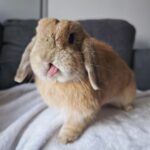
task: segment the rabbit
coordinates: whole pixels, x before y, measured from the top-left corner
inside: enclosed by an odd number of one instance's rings
[[[52,106],[62,110],[65,114],[65,120],[58,134],[58,140],[62,143],[66,144],[67,143],[73,142],[79,138],[86,129],[95,119],[103,105],[110,104],[127,111],[131,110],[133,107],[133,103],[135,95],[136,87],[134,74],[124,61],[120,57],[111,46],[90,36],[81,26],[79,22],[67,20],[60,20],[53,18],[44,18],[40,19],[36,28],[36,34],[26,48],[22,57],[21,62],[17,70],[14,80],[19,83],[23,81],[29,73],[33,73],[37,88],[43,99],[48,106]]]

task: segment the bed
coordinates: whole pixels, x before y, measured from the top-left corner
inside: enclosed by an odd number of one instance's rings
[[[90,34],[98,39],[102,40],[113,46],[119,54],[134,71],[135,73],[137,84],[137,95],[134,104],[135,108],[130,112],[125,112],[121,110],[110,107],[105,107],[102,109],[93,125],[89,127],[77,141],[73,143],[65,145],[58,143],[57,138],[57,134],[63,122],[63,116],[59,111],[52,108],[48,108],[43,102],[33,82],[30,82],[30,78],[27,78],[23,84],[18,84],[12,80],[20,61],[20,59],[25,47],[35,33],[35,27],[37,23],[37,20],[8,20],[0,25],[0,150],[39,150],[43,149],[52,150],[79,150],[83,149],[88,150],[94,149],[95,150],[149,150],[150,148],[150,108],[150,83],[150,67],[149,65],[150,51],[146,50],[133,50],[133,46],[136,32],[134,26],[123,20],[103,19],[101,20],[85,20],[80,21],[82,25]]]

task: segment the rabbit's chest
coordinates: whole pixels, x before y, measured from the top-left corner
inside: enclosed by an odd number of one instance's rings
[[[54,88],[53,86],[53,89],[47,89],[47,90],[44,94],[44,99],[47,104],[53,106],[63,106],[68,105],[68,101],[70,100],[71,101],[73,100],[71,96],[67,95],[68,94],[64,91],[60,89]]]
[[[91,92],[89,87],[85,85],[83,89],[83,84],[77,83],[66,83],[62,84],[58,83],[54,84],[46,82],[41,81],[39,82],[40,81],[36,82],[37,87],[40,93],[43,98],[44,101],[50,106],[54,106],[62,108],[72,108],[74,109],[80,107],[89,107],[93,102],[95,103],[93,99],[94,99],[93,95]]]
[[[49,106],[64,107],[65,107],[71,104],[77,99],[79,98],[79,93],[81,93],[77,90],[79,89],[74,90],[70,87],[66,87],[65,85],[63,86],[64,85],[59,86],[54,84],[50,84],[36,83],[38,89],[43,99]]]

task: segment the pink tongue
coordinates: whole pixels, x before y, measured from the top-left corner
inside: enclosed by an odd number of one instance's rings
[[[50,76],[54,76],[58,71],[58,68],[53,65],[51,65],[49,71],[48,69],[48,73]]]

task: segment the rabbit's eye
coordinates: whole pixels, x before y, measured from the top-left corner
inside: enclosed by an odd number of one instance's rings
[[[75,33],[70,33],[69,38],[68,40],[69,44],[74,44],[75,38]]]

